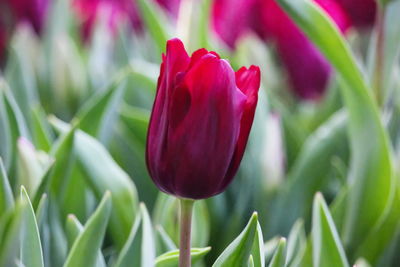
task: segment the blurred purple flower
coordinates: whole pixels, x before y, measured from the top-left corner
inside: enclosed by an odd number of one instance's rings
[[[215,0],[213,8],[213,24],[215,30],[222,40],[226,42],[229,47],[234,48],[237,39],[246,31],[250,30],[255,32],[264,40],[275,44],[279,55],[284,65],[287,70],[291,87],[296,95],[301,99],[312,100],[318,99],[322,96],[329,81],[331,72],[331,68],[329,64],[317,49],[308,39],[274,0]],[[327,13],[335,22],[336,24],[343,33],[350,27],[350,21],[347,15],[339,4],[333,0],[315,0]],[[234,24],[235,30],[231,29]]]
[[[373,25],[375,21],[377,8],[377,2],[374,0],[336,0],[343,8],[347,13],[352,23],[355,27],[362,28],[369,27]]]
[[[82,24],[82,34],[85,40],[89,39],[93,30],[94,25],[96,21],[98,15],[101,14],[105,16],[110,30],[115,33],[118,23],[122,20],[127,19],[130,23],[134,29],[140,30],[142,26],[138,11],[135,2],[132,0],[73,0],[73,7],[76,13]]]
[[[30,24],[37,34],[40,34],[44,25],[45,21],[47,17],[47,13],[49,6],[49,0],[1,0],[7,5],[8,5],[16,23],[25,22]]]
[[[135,0],[73,0],[73,7],[82,24],[82,34],[85,40],[89,39],[93,30],[94,25],[99,14],[105,16],[111,32],[115,32],[119,23],[123,20],[127,20],[131,24],[132,28],[140,32],[143,26],[139,11]],[[158,2],[163,7],[172,15],[176,17],[179,9],[180,0],[153,0]]]
[[[166,9],[169,13],[171,15],[176,18],[179,12],[180,0],[156,0],[156,2]]]

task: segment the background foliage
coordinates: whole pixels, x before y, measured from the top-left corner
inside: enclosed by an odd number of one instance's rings
[[[86,43],[80,38],[75,16],[68,7],[68,0],[58,0],[53,2],[42,38],[38,38],[28,25],[22,24],[14,32],[0,81],[0,266],[177,266],[179,233],[177,200],[158,191],[148,176],[144,160],[147,125],[156,86],[160,63],[166,40],[178,34],[176,24],[156,5],[146,0],[137,0],[145,28],[140,34],[131,34],[127,24],[121,23],[113,34],[101,18],[97,19],[91,43]],[[399,141],[400,133],[400,86],[399,65],[400,35],[399,23],[400,1],[387,3],[384,25],[386,36],[384,48],[383,84],[379,86],[380,102],[372,78],[377,64],[375,60],[376,32],[354,33],[344,39],[336,28],[316,5],[306,0],[278,0],[282,6],[326,57],[336,70],[336,74],[325,97],[318,102],[301,102],[286,93],[282,71],[272,49],[250,34],[242,39],[234,53],[226,48],[210,30],[209,19],[211,0],[197,1],[191,18],[187,47],[191,52],[200,47],[214,50],[228,58],[235,69],[243,65],[255,64],[261,67],[263,76],[257,113],[246,153],[238,175],[226,192],[213,198],[196,203],[193,223],[192,258],[197,266],[360,266],[397,266],[400,241]]]

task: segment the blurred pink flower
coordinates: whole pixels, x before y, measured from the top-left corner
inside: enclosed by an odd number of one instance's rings
[[[129,21],[133,28],[140,30],[142,26],[141,22],[135,2],[132,0],[73,0],[73,7],[76,13],[82,24],[82,28],[81,28],[84,39],[87,40],[91,34],[98,15],[102,14],[105,16],[110,29],[113,33],[115,31],[118,24],[121,20],[126,19]]]
[[[363,28],[371,26],[374,24],[377,10],[377,4],[376,0],[336,0],[343,8],[347,13],[350,18],[353,25],[360,28]]]
[[[288,78],[293,91],[300,99],[317,100],[322,96],[329,81],[331,73],[331,68],[329,64],[323,56],[274,0],[215,0],[213,7],[213,23],[216,33],[233,49],[238,38],[247,31],[253,31],[261,38],[267,42],[271,42],[276,46],[277,52],[288,72]],[[338,27],[344,33],[351,26],[351,22],[343,8],[334,0],[313,0],[331,17]]]
[[[123,20],[128,20],[134,30],[141,31],[142,29],[142,23],[136,1],[134,0],[73,0],[73,7],[82,24],[82,33],[85,40],[89,38],[92,32],[97,16],[101,14],[105,16],[111,32],[115,32],[119,23]],[[172,15],[176,17],[179,9],[180,0],[152,0],[158,2],[163,7]]]
[[[171,15],[176,18],[179,12],[180,0],[156,0],[156,2],[166,9],[169,13]]]
[[[8,5],[16,23],[25,22],[29,23],[35,31],[36,33],[40,34],[44,25],[45,21],[47,17],[47,12],[50,4],[49,0],[1,0],[7,5]]]
[[[257,24],[264,27],[256,29],[260,37],[275,44],[279,55],[284,65],[288,72],[288,78],[293,91],[300,99],[317,100],[322,96],[329,81],[331,74],[331,67],[324,57],[313,44],[309,41],[305,35],[293,22],[274,0],[267,0],[263,1],[259,1],[256,8],[261,11],[261,15]],[[348,29],[350,25],[348,17],[338,4],[331,0],[315,0],[323,8],[336,24],[343,33]]]

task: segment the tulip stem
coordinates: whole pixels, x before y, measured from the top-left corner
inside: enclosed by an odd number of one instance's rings
[[[188,199],[180,199],[180,212],[181,210],[180,219],[180,244],[179,263],[179,267],[191,267],[191,256],[190,252],[191,248],[191,226],[192,216],[193,210],[194,200]]]

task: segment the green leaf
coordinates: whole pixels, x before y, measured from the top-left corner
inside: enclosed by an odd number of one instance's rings
[[[174,250],[163,254],[157,257],[155,266],[158,267],[177,267],[179,262],[179,250]],[[192,264],[194,264],[204,257],[211,249],[211,247],[208,247],[204,248],[191,248],[191,258]]]
[[[64,267],[88,266],[86,267],[96,266],[98,256],[98,252],[101,248],[110,215],[111,209],[111,192],[106,192],[103,197],[97,209],[89,219],[85,225],[83,230],[76,239],[73,245],[65,263],[64,262]]]
[[[36,220],[37,220],[38,227],[40,227],[44,224],[45,220],[45,217],[47,213],[48,205],[48,199],[47,194],[43,194],[41,197],[37,207],[35,211]]]
[[[2,216],[0,223],[0,232],[2,235],[0,236],[1,240],[0,245],[0,266],[13,266],[18,259],[19,258],[20,246],[21,230],[24,226],[24,220],[26,212],[27,206],[27,202],[20,201],[16,203],[14,210],[11,210]]]
[[[388,250],[390,243],[398,231],[399,227],[400,215],[400,194],[399,181],[400,180],[396,179],[395,191],[396,189],[394,200],[388,208],[387,211],[387,216],[382,220],[378,226],[371,230],[362,243],[357,248],[355,256],[358,257],[362,257],[367,260],[371,264],[375,266],[379,265],[378,261],[381,259],[382,253]]]
[[[257,213],[253,213],[246,227],[241,233],[222,253],[217,259],[213,265],[213,267],[225,266],[234,267],[240,267],[245,266],[248,262],[251,252],[252,247],[257,229],[258,218]]]
[[[267,219],[272,221],[268,230],[272,234],[279,232],[286,234],[298,218],[309,218],[311,214],[311,210],[313,199],[313,195],[324,187],[329,180],[329,170],[332,166],[331,160],[336,155],[347,154],[347,141],[346,139],[347,117],[344,111],[339,111],[323,124],[312,134],[308,137],[288,175],[288,182],[283,185],[283,189],[279,193],[274,215]],[[284,213],[278,211],[283,210],[290,210],[290,212]]]
[[[325,267],[335,266],[340,267],[349,267],[349,265],[346,256],[329,210],[321,194],[317,193],[314,200],[313,209],[312,237],[313,243],[313,262],[314,266]]]
[[[6,171],[4,167],[2,160],[0,156],[0,214],[4,214],[6,211],[14,207],[14,200],[11,187],[10,186]],[[0,216],[1,219],[1,215]]]
[[[314,2],[305,0],[278,0],[282,6],[306,34],[317,46],[339,73],[342,82],[341,91],[345,106],[349,115],[348,130],[352,157],[348,180],[349,184],[349,196],[343,235],[345,245],[352,251],[365,237],[385,214],[386,207],[393,199],[393,181],[391,157],[388,144],[388,138],[381,121],[377,106],[371,95],[371,91],[368,87],[355,61],[350,49],[334,24]]]
[[[11,163],[12,155],[12,151],[11,130],[10,128],[8,115],[5,107],[4,98],[4,93],[2,89],[1,88],[5,87],[4,83],[6,83],[0,77],[0,142],[2,144],[0,147],[0,157],[2,157],[6,169],[8,169]]]
[[[50,128],[47,122],[45,113],[42,109],[41,106],[38,106],[32,109],[32,130],[35,142],[34,143],[38,149],[48,152],[50,151],[53,138],[52,134],[51,136]]]
[[[269,265],[269,267],[283,267],[285,266],[286,252],[286,240],[285,238],[281,238],[275,252],[273,257]]]
[[[71,168],[74,159],[73,148],[75,132],[75,127],[70,129],[70,130],[59,137],[52,147],[50,152],[50,156],[55,159],[54,165],[51,166],[51,169],[44,170],[44,175],[34,194],[33,203],[36,207],[38,203],[43,193],[44,193],[48,190],[57,197],[58,200],[60,201],[65,198],[65,188],[70,178]]]
[[[257,229],[255,233],[255,236],[253,245],[251,253],[252,265],[252,266],[257,267],[263,267],[266,265],[265,264],[264,244],[262,230],[260,225],[257,221]]]
[[[149,32],[152,38],[153,38],[158,49],[159,54],[165,50],[165,45],[167,40],[171,38],[167,28],[168,21],[164,14],[165,14],[160,8],[159,6],[146,0],[138,0],[137,3],[145,25]]]
[[[111,231],[112,235],[115,240],[118,247],[122,248],[129,234],[136,213],[138,202],[136,188],[128,175],[124,171],[113,159],[105,148],[95,139],[82,131],[78,130],[75,134],[74,150],[84,173],[84,178],[99,198],[105,191],[109,190],[112,194],[113,206],[110,222]],[[69,125],[52,117],[51,122],[56,129],[62,132],[68,131]]]
[[[13,37],[9,50],[9,59],[7,62],[5,73],[5,77],[8,82],[17,103],[24,117],[29,125],[31,121],[31,109],[33,106],[38,104],[38,99],[35,73],[34,70],[34,58],[37,54],[37,44],[35,43],[36,39],[33,31],[28,27],[18,27]]]
[[[146,267],[147,266],[153,266],[156,257],[155,254],[155,243],[151,221],[146,208],[142,202],[140,208],[140,215],[138,215],[133,225],[127,241],[118,257],[117,262],[115,266],[119,267],[138,266]]]
[[[164,253],[165,253],[172,250],[176,250],[177,248],[176,244],[174,242],[165,230],[162,225],[159,225],[156,227],[158,240],[157,245],[157,252]]]
[[[287,254],[286,258],[287,266],[298,266],[305,249],[306,249],[306,234],[304,228],[304,224],[303,222],[300,218],[294,225],[289,235],[287,245]]]
[[[71,249],[75,241],[78,237],[84,230],[83,226],[76,217],[72,214],[71,214],[67,216],[66,227],[66,232],[68,243],[69,249]],[[98,251],[97,261],[95,266],[98,267],[105,267],[106,265],[104,258],[101,252],[102,251]]]
[[[125,70],[124,72],[120,73],[108,87],[105,91],[100,91],[95,94],[84,104],[75,117],[79,122],[79,128],[92,136],[97,138],[102,141],[107,140],[107,135],[111,132],[112,126],[110,123],[115,121],[115,117],[118,113],[117,111],[121,101],[124,90],[126,86],[126,81],[125,81],[128,71]]]
[[[20,262],[26,266],[33,267],[39,267],[44,266],[42,249],[39,231],[34,211],[28,195],[24,187],[22,185],[21,190],[21,199],[27,203],[27,207],[25,211],[24,218],[24,227],[22,231],[21,238]]]

